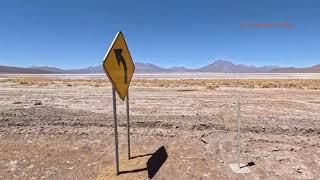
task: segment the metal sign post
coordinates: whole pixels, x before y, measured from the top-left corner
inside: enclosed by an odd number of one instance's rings
[[[119,161],[118,140],[117,123],[116,100],[116,91],[123,102],[126,98],[127,127],[128,149],[128,159],[132,158],[131,157],[130,150],[130,134],[129,111],[129,96],[128,91],[130,84],[135,68],[135,66],[130,53],[126,42],[124,36],[122,32],[118,32],[116,36],[106,54],[104,58],[103,64],[103,68],[110,81],[112,84],[113,111],[114,121],[115,148],[116,162],[116,175],[119,175]]]
[[[116,165],[116,175],[120,174],[119,173],[119,161],[118,144],[118,139],[117,124],[117,120],[116,103],[116,96],[114,87],[112,87],[112,92],[113,104],[113,108],[114,124],[114,129],[115,145],[115,149]]]
[[[117,123],[117,119],[116,102],[116,96],[114,87],[112,87],[112,93],[113,103],[113,107],[114,125],[114,131],[115,143],[115,147],[116,165],[116,175],[119,175],[119,158],[118,141]],[[128,149],[128,159],[131,159],[130,148],[130,130],[129,113],[129,95],[127,94],[126,98],[126,102],[127,120],[127,131]]]
[[[240,106],[239,97],[237,100],[237,106],[236,110],[237,114],[237,120],[238,128],[237,126],[238,131],[237,136],[237,153],[238,167],[240,170]]]
[[[241,118],[240,115],[240,100],[238,96],[237,99],[236,108],[236,112],[237,130],[237,163],[229,164],[229,166],[233,172],[234,173],[249,173],[251,172],[249,168],[245,165],[240,163],[240,132],[241,134],[240,127]]]
[[[130,148],[130,129],[129,114],[129,90],[128,90],[126,98],[126,103],[127,119],[127,132],[128,148],[128,159],[131,159]]]

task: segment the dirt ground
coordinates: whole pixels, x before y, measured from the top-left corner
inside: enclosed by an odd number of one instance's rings
[[[0,179],[148,179],[148,171],[146,163],[155,151],[163,146],[168,157],[152,179],[320,179],[320,79],[306,80],[291,79],[283,80],[244,80],[201,80],[191,79],[177,80],[137,79],[132,82],[130,89],[131,146],[133,159],[127,160],[127,151],[125,104],[117,97],[117,102],[120,160],[120,170],[122,174],[115,176],[115,168],[113,120],[111,85],[106,80],[94,79],[86,80],[32,77],[0,77]],[[237,97],[239,97],[241,106],[241,162],[250,165],[251,174],[233,174],[228,164],[236,162],[236,122],[235,117]]]

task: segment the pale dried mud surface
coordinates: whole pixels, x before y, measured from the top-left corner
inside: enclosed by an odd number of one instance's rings
[[[320,179],[320,80],[169,80],[133,80],[130,89],[130,111],[132,156],[140,156],[127,161],[127,153],[125,103],[117,97],[117,104],[120,158],[120,171],[128,171],[118,176],[114,176],[114,142],[111,85],[105,80],[85,80],[31,77],[1,77],[0,85],[0,179],[148,179],[147,171],[143,170],[150,155],[163,145],[169,157],[152,179]],[[241,162],[246,164],[251,162],[250,174],[233,174],[228,164],[236,162],[236,122],[235,117],[237,96],[241,99]]]

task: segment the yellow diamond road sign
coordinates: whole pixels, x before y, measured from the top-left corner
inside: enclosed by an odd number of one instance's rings
[[[131,56],[122,32],[118,32],[116,36],[107,53],[104,59],[103,66],[104,70],[107,75],[113,86],[116,90],[121,99],[124,100],[127,94],[130,83],[135,69],[135,67]]]

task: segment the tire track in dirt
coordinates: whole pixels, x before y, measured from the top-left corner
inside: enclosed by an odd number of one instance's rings
[[[101,133],[106,128],[113,128],[113,117],[107,114],[90,112],[77,110],[71,111],[67,111],[63,109],[48,107],[45,106],[41,107],[16,110],[13,112],[0,112],[0,133],[26,133],[30,134],[33,130],[38,133],[45,132],[50,132],[54,134],[56,130],[60,135],[61,131],[66,133],[75,131],[75,130],[95,133]],[[175,115],[161,116],[156,116],[152,118],[155,120],[150,120],[148,116],[132,115],[131,118],[131,126],[140,130],[134,131],[134,133],[144,133],[143,130],[148,129],[160,129],[164,131],[178,130],[182,130],[191,132],[196,131],[231,131],[233,127],[223,122],[223,117],[219,116],[183,116],[183,117]],[[266,127],[247,124],[243,124],[242,132],[247,132],[263,134],[274,134],[297,135],[320,135],[320,129],[316,127],[278,126]],[[124,116],[119,116],[119,127],[126,128],[127,124],[124,122],[125,118]],[[201,122],[201,119],[213,119],[212,122],[207,123]]]

